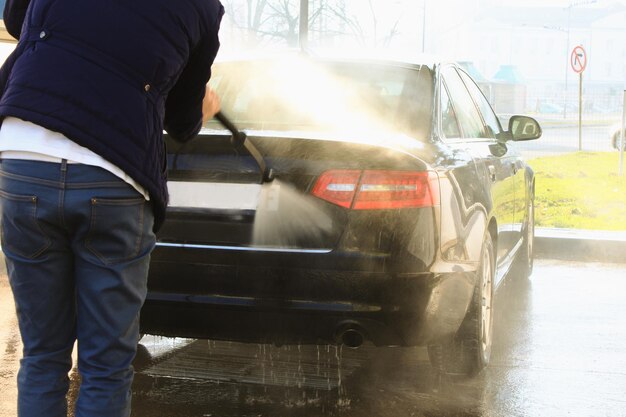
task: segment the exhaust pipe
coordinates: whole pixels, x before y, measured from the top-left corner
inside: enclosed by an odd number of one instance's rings
[[[359,325],[355,323],[345,323],[337,327],[336,338],[337,342],[351,348],[355,349],[359,347],[363,344],[365,340],[365,336],[363,331]]]

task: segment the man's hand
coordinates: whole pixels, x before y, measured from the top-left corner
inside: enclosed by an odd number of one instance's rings
[[[213,118],[216,113],[220,111],[220,107],[221,105],[220,100],[216,93],[211,89],[207,85],[205,95],[203,101],[202,110],[203,120],[203,124],[212,118]]]

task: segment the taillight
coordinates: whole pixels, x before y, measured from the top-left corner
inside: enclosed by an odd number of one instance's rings
[[[319,177],[313,189],[312,194],[320,198],[345,208],[351,208],[359,181],[361,175],[361,171],[351,170],[336,170],[334,171],[326,171]]]
[[[312,194],[320,198],[342,207],[358,210],[388,209],[405,208],[430,207],[438,205],[438,187],[437,177],[434,172],[426,171],[415,172],[411,171],[380,171],[368,170],[364,171],[352,170],[332,170],[325,172],[320,176],[313,189]]]

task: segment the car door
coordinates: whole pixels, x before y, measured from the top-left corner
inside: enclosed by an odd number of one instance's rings
[[[515,213],[515,181],[514,164],[515,158],[509,152],[506,144],[496,141],[496,135],[502,130],[496,117],[494,124],[491,116],[488,112],[483,116],[479,108],[488,104],[475,100],[466,85],[476,86],[466,74],[461,72],[468,79],[464,81],[455,66],[447,66],[442,71],[442,78],[456,112],[463,137],[463,144],[474,159],[478,169],[484,173],[487,178],[487,184],[492,203],[492,211],[497,223],[498,234],[497,241],[497,260],[499,265],[506,261],[516,242],[514,229]],[[489,119],[491,123],[486,123],[485,119]]]
[[[502,158],[504,163],[508,164],[513,176],[514,190],[513,194],[514,202],[513,220],[511,224],[511,237],[513,246],[522,240],[522,231],[525,219],[527,208],[526,183],[524,165],[519,152],[509,141],[505,146],[500,145],[506,153]],[[463,70],[459,70],[460,75],[477,105],[485,123],[492,131],[495,137],[501,136],[502,129],[499,121],[491,106],[476,83]]]

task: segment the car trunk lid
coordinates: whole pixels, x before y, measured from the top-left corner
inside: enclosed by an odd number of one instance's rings
[[[359,142],[280,134],[251,135],[249,139],[258,147],[276,179],[261,185],[258,165],[252,157],[243,150],[232,146],[228,135],[211,131],[202,133],[196,140],[182,145],[167,138],[170,200],[166,221],[159,234],[159,241],[186,244],[196,244],[226,247],[290,250],[331,250],[337,248],[344,230],[348,226],[355,207],[345,206],[312,195],[324,173],[341,171],[358,172],[426,172],[426,164],[400,147],[390,148],[365,141]],[[401,138],[405,145],[419,146],[415,139]],[[334,184],[336,188],[350,184]]]

